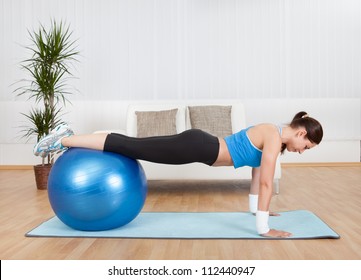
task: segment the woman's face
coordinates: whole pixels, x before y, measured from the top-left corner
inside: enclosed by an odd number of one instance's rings
[[[294,135],[286,146],[287,150],[290,152],[296,152],[302,154],[305,150],[310,149],[316,146],[316,144],[311,142],[307,137],[307,133],[305,129],[301,128],[299,128],[295,130],[295,134]]]

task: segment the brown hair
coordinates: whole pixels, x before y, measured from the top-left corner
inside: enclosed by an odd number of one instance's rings
[[[313,143],[318,144],[320,143],[323,137],[323,130],[321,124],[315,119],[309,116],[306,112],[302,111],[297,113],[294,117],[292,121],[289,125],[292,128],[304,127],[306,129],[307,133],[306,137]],[[281,153],[283,153],[286,148],[286,144],[282,144]]]

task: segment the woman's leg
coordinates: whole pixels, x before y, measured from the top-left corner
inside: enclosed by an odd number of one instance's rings
[[[218,138],[200,130],[192,129],[176,135],[141,138],[128,137],[124,135],[112,133],[107,136],[104,145],[104,151],[119,153],[132,158],[158,163],[171,164],[185,164],[195,162],[200,162],[211,166],[217,160],[219,149],[219,143]]]
[[[136,138],[114,133],[108,134],[100,134],[74,135],[70,129],[66,127],[60,127],[40,141],[34,148],[34,155],[45,156],[50,153],[62,151],[70,147],[77,147],[101,150],[118,153],[127,156],[131,158],[166,164],[185,164],[195,162],[199,162],[212,166],[217,160],[220,147],[218,138],[200,130],[192,129],[176,135],[141,138]]]
[[[104,133],[100,134],[74,135],[73,130],[66,125],[60,125],[55,128],[47,135],[41,139],[34,147],[33,151],[36,156],[40,156],[45,157],[51,153],[57,153],[65,150],[69,147],[78,147],[94,149],[99,150],[103,150],[105,140],[108,134]]]
[[[94,149],[99,150],[103,150],[105,141],[108,135],[107,133],[100,133],[98,134],[78,135],[72,135],[68,137],[65,137],[61,139],[61,144],[65,147],[76,147]]]

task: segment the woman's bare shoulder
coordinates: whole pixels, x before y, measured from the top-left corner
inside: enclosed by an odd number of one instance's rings
[[[254,130],[259,130],[257,131],[269,133],[272,132],[279,133],[279,129],[276,125],[269,123],[261,123],[252,127],[251,129],[254,128]]]
[[[262,150],[266,142],[271,143],[273,144],[271,145],[278,145],[281,141],[281,139],[279,135],[278,128],[273,124],[267,123],[263,123],[251,127],[247,133],[253,144],[257,147]]]

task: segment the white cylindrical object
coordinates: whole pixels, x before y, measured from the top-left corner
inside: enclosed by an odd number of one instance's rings
[[[257,231],[259,234],[263,234],[268,233],[270,229],[268,224],[269,218],[269,211],[257,211],[256,216],[256,225]]]
[[[249,211],[254,214],[256,214],[256,213],[258,209],[258,195],[250,194],[249,195]]]

